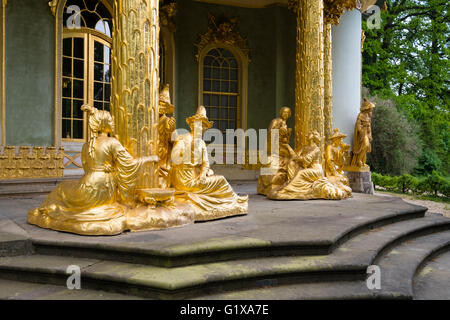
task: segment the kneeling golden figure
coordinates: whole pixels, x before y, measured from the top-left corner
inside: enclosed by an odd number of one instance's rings
[[[341,183],[335,184],[328,180],[325,176],[321,162],[321,154],[319,146],[320,142],[320,135],[315,131],[308,136],[309,144],[303,147],[298,154],[293,154],[288,166],[288,182],[281,186],[270,191],[267,195],[268,199],[283,200],[287,200],[332,199],[345,199],[351,196],[351,189]]]
[[[186,120],[191,129],[191,132],[178,137],[174,144],[172,152],[172,170],[171,179],[173,188],[176,190],[176,200],[188,203],[194,207],[196,221],[202,221],[216,219],[230,216],[246,214],[248,211],[248,196],[238,196],[223,176],[215,175],[210,168],[207,149],[204,141],[202,140],[203,132],[212,127],[212,122],[208,121],[205,108],[200,105],[196,114]]]

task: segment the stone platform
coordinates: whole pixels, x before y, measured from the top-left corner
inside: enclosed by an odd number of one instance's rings
[[[233,185],[237,192],[250,194],[249,215],[165,230],[124,234],[112,237],[88,237],[41,229],[26,223],[26,212],[43,201],[43,196],[23,198],[0,198],[0,298],[35,299],[118,299],[128,298],[177,299],[331,299],[401,298],[405,299],[435,297],[437,292],[445,292],[450,282],[441,271],[443,265],[448,267],[450,247],[450,219],[434,214],[426,213],[426,208],[409,204],[398,198],[355,193],[354,198],[342,201],[273,201],[256,194],[256,184],[240,182]],[[66,269],[69,265],[79,265],[82,271],[82,291],[69,291],[65,286],[67,278]],[[369,290],[366,285],[367,267],[374,264],[381,266],[382,290]],[[417,277],[419,286],[412,285]],[[449,293],[444,298],[450,299]]]

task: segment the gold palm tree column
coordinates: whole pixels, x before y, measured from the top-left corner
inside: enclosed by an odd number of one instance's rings
[[[311,131],[315,130],[321,135],[321,144],[320,148],[323,156],[324,150],[324,68],[323,7],[323,0],[291,0],[289,3],[290,8],[296,12],[297,20],[297,40],[296,63],[295,117],[295,148],[297,152],[308,143],[307,138]]]
[[[159,81],[159,0],[114,0],[114,24],[112,62],[112,83],[111,112],[115,120],[115,130],[120,141],[134,157],[157,155],[158,132],[157,127],[159,115],[158,111]],[[146,168],[138,187],[157,187],[157,166],[153,164]]]
[[[325,18],[324,25],[324,86],[324,131],[325,141],[327,141],[331,135],[333,130],[333,99],[332,76],[332,25]]]

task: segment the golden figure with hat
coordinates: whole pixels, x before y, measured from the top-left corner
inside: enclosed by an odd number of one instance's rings
[[[351,164],[350,168],[345,169],[351,171],[369,171],[370,169],[366,163],[366,159],[367,153],[371,152],[372,133],[371,126],[372,112],[375,107],[375,103],[371,102],[364,98],[364,102],[360,110],[361,111],[358,116],[357,119],[354,132],[354,140],[352,154]]]
[[[324,172],[321,161],[321,156],[320,145],[321,137],[317,131],[312,131],[308,136],[308,144],[301,148],[298,154],[293,154],[288,165],[288,180],[285,184],[270,191],[267,195],[268,199],[281,200],[298,200],[321,199],[331,199],[336,200],[345,199],[351,197],[351,189],[341,183],[334,183],[326,178]]]
[[[341,183],[347,186],[350,186],[349,179],[345,175],[343,170],[346,159],[346,156],[350,147],[348,144],[343,143],[343,139],[348,136],[339,132],[339,129],[335,129],[333,135],[329,139],[331,143],[327,146],[326,150],[325,159],[325,173],[327,178],[331,181],[335,183]]]
[[[215,175],[210,168],[206,145],[202,138],[204,131],[212,127],[213,123],[207,119],[205,106],[200,106],[195,115],[190,117],[186,120],[192,132],[178,136],[174,144],[172,152],[172,165],[171,182],[176,191],[176,200],[188,203],[194,207],[195,217],[195,221],[209,220],[238,215],[242,215],[248,213],[248,196],[240,196],[235,193],[227,181],[223,176]]]

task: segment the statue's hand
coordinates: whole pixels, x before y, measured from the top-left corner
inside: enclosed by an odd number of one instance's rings
[[[147,163],[155,163],[159,161],[159,157],[155,155],[151,155],[153,156],[149,156],[143,157],[144,162]]]

